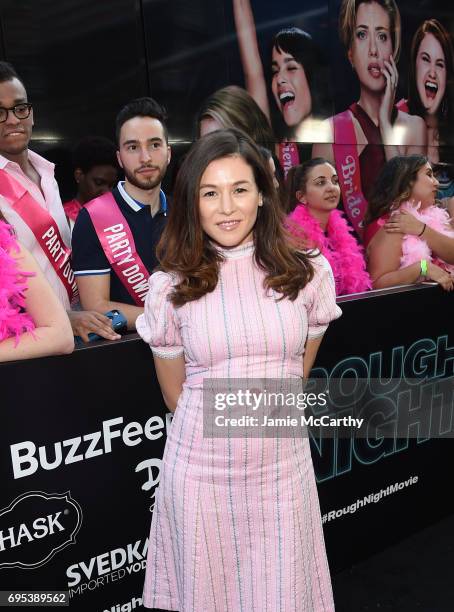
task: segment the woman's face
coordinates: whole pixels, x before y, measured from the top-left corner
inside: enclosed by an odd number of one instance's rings
[[[311,94],[305,72],[303,66],[293,56],[286,52],[277,50],[274,46],[272,53],[272,91],[277,105],[287,126],[291,127],[299,125],[311,112],[312,104]]]
[[[348,56],[362,86],[374,92],[381,91],[385,88],[386,82],[383,72],[384,60],[389,61],[393,51],[389,16],[381,6],[375,2],[362,3],[357,10],[356,19],[356,25],[350,50]]]
[[[298,200],[305,203],[310,211],[315,212],[329,212],[337,207],[340,199],[340,188],[338,178],[336,171],[332,165],[328,163],[324,163],[313,167],[308,173],[305,191],[298,191],[296,195]]]
[[[416,85],[422,104],[429,115],[436,114],[444,96],[446,89],[446,67],[445,56],[441,45],[432,33],[426,33],[422,40],[417,53],[416,62]]]
[[[418,171],[416,179],[412,187],[411,192],[410,199],[417,203],[421,203],[422,208],[423,207],[429,206],[434,204],[437,190],[439,183],[435,177],[432,169],[429,163],[427,163]]]
[[[214,242],[223,247],[235,247],[252,240],[253,230],[257,217],[257,212],[262,200],[257,187],[252,169],[241,156],[235,155],[212,161],[207,167],[201,178],[199,192],[199,210],[202,227],[204,231]]]

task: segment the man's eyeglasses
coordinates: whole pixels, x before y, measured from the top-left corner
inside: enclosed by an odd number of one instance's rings
[[[32,108],[32,103],[19,103],[12,107],[8,108],[0,107],[0,123],[7,121],[9,111],[13,112],[16,118],[20,119],[24,119],[28,118],[31,112]]]

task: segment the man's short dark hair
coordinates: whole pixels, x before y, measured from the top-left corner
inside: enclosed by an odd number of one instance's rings
[[[167,118],[165,109],[150,97],[142,97],[133,100],[123,107],[118,114],[116,120],[116,135],[117,143],[119,143],[119,137],[121,128],[125,122],[135,117],[149,117],[157,119],[162,125],[165,139],[168,143],[168,131],[165,122]]]
[[[79,168],[85,173],[89,172],[93,167],[97,166],[106,165],[118,168],[116,153],[116,146],[112,141],[106,138],[97,136],[90,136],[84,138],[78,142],[73,151],[73,165],[74,169]]]
[[[4,61],[0,61],[0,83],[12,80],[16,77],[22,84],[22,79],[18,75],[16,71],[13,66],[9,63]]]

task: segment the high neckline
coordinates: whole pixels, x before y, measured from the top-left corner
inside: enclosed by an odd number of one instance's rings
[[[244,244],[239,245],[235,247],[222,247],[218,245],[215,245],[216,249],[222,254],[224,258],[229,259],[239,259],[243,257],[250,256],[254,251],[254,243],[252,240]]]

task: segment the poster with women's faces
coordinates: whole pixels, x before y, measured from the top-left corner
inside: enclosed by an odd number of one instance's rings
[[[217,90],[230,85],[236,85],[246,89],[271,125],[277,141],[286,138],[310,142],[318,136],[312,120],[323,119],[333,114],[334,107],[330,87],[330,78],[327,51],[330,36],[328,3],[317,0],[283,0],[279,3],[269,0],[194,0],[190,3],[180,0],[145,0],[143,8],[151,94],[166,106],[169,113],[172,141],[189,142],[198,136],[197,115],[203,103]],[[273,54],[273,40],[278,32],[291,29],[289,35],[281,41],[283,48]],[[225,122],[229,117],[229,109],[225,109]],[[245,115],[242,107],[238,112]]]
[[[330,9],[332,19],[330,23],[333,33],[330,61],[332,71],[336,113],[333,124],[346,114],[353,118],[355,133],[350,143],[342,142],[346,131],[334,132],[334,144],[324,150],[314,145],[312,154],[332,155],[331,159],[339,166],[336,154],[345,144],[357,145],[359,168],[354,176],[360,183],[366,202],[370,196],[378,174],[388,158],[397,155],[421,154],[427,157],[434,168],[439,184],[437,197],[447,203],[447,198],[454,196],[454,64],[453,52],[454,6],[447,8],[446,3],[438,1],[386,0],[362,3],[358,6],[353,2],[349,20],[345,7],[349,4],[348,0],[333,0]],[[341,177],[343,202],[348,198],[348,186]],[[334,28],[338,27],[338,35],[334,36]]]
[[[323,121],[345,111],[357,102],[377,128],[374,143],[401,146],[399,153],[426,152],[434,162],[442,161],[438,147],[444,145],[443,155],[449,156],[449,146],[454,145],[453,124],[454,69],[452,58],[452,43],[454,28],[454,10],[440,0],[385,0],[357,3],[346,0],[283,0],[278,3],[266,0],[194,0],[190,3],[180,0],[145,0],[143,8],[151,94],[166,106],[169,111],[172,141],[189,142],[198,136],[197,114],[211,94],[226,86],[235,85],[245,88],[271,125],[276,142],[289,141],[312,143],[334,142],[335,134]],[[353,5],[349,20],[347,10],[339,29],[339,21],[342,5]],[[226,109],[219,122],[234,121]]]
[[[439,124],[448,126],[454,103],[453,93],[454,77],[453,55],[454,29],[454,5],[447,8],[447,2],[402,0],[365,3],[356,13],[356,31],[349,50],[342,42],[337,31],[342,0],[333,0],[330,5],[332,38],[330,60],[336,113],[340,113],[363,96],[374,90],[389,88],[388,80],[379,75],[384,68],[391,75],[395,91],[392,91],[392,106],[421,118],[425,121],[429,147],[440,144],[454,145],[453,129],[443,129],[443,142],[439,143],[434,135]],[[393,3],[396,7],[400,23],[400,49],[393,43],[393,33],[398,25],[388,9]],[[390,62],[390,54],[397,59],[395,70],[387,70],[385,62]],[[421,145],[419,134],[415,140],[409,144]],[[376,36],[369,36],[372,31],[367,28],[375,28]]]

